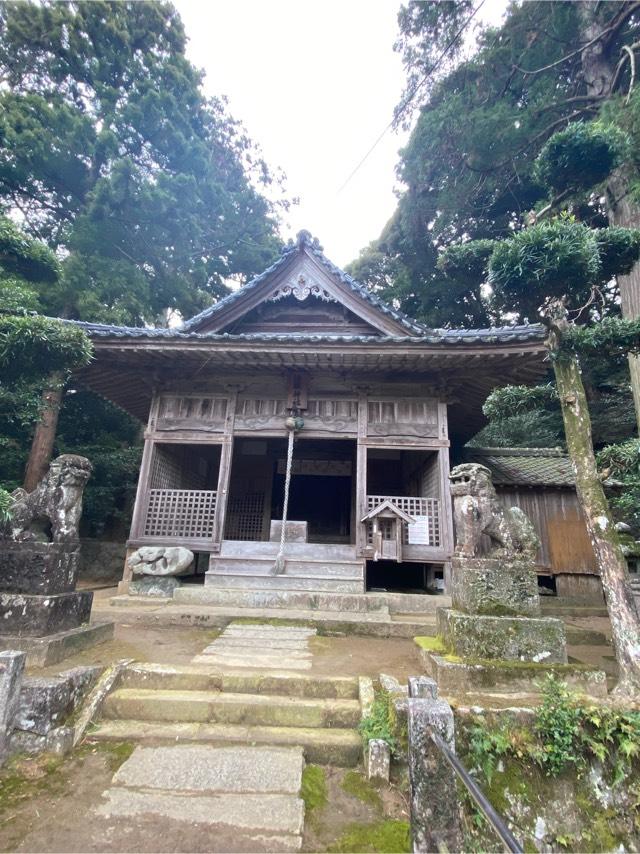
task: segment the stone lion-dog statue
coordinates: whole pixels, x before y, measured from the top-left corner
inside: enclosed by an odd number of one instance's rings
[[[10,510],[11,518],[0,526],[0,537],[14,541],[69,542],[78,540],[83,491],[93,469],[89,460],[82,456],[64,453],[51,462],[47,473],[30,494],[20,487],[11,494],[14,502]]]
[[[517,507],[507,508],[498,500],[489,469],[481,464],[468,463],[455,466],[450,473],[451,493],[453,498],[456,535],[456,555],[464,557],[475,557],[480,549],[482,535],[486,534],[491,539],[491,551],[484,557],[516,556],[533,560],[539,545],[539,541],[534,528],[527,516]]]

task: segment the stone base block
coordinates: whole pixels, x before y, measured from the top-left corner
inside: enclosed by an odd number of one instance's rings
[[[457,656],[467,659],[483,659],[545,663],[567,663],[565,630],[563,620],[547,617],[501,617],[467,614],[451,609],[439,608],[437,612],[437,629],[445,647]]]
[[[173,576],[140,576],[134,578],[129,584],[128,592],[132,595],[140,595],[152,597],[157,597],[168,598],[172,597],[174,592],[181,584],[180,580]]]
[[[437,681],[439,690],[444,696],[459,698],[466,697],[473,703],[473,695],[484,694],[531,694],[540,691],[539,684],[547,674],[554,674],[563,680],[572,688],[594,697],[607,697],[606,674],[602,671],[581,666],[568,664],[538,664],[530,662],[502,661],[486,661],[469,663],[449,660],[446,656],[435,654],[423,649],[421,655],[426,671]]]
[[[534,565],[531,561],[518,559],[476,558],[466,558],[454,557],[452,561],[452,598],[453,608],[470,614],[478,614],[496,616],[539,616],[540,610],[537,577]]]
[[[80,563],[80,543],[47,543],[27,542],[13,543],[3,542],[0,552],[0,588],[3,592],[33,595],[45,595],[71,592],[75,589]]]
[[[41,637],[76,628],[89,620],[93,597],[93,592],[78,592],[48,595],[49,596],[0,592],[0,627],[4,634],[20,637]]]
[[[90,625],[85,625],[65,631],[43,637],[27,637],[0,635],[0,650],[7,649],[19,649],[27,653],[27,666],[36,667],[43,667],[56,664],[68,657],[78,653],[87,648],[113,639],[114,633],[114,622],[98,622]]]

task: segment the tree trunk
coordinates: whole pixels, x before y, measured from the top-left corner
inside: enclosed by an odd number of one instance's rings
[[[629,179],[623,166],[613,172],[607,182],[605,195],[607,211],[610,224],[630,228],[640,228],[640,207],[632,202],[629,193]],[[581,62],[587,94],[598,96],[610,96],[618,57],[612,62],[605,45],[601,42],[597,42],[581,52]],[[620,292],[622,317],[630,319],[634,319],[640,316],[640,262],[637,262],[630,274],[617,277]],[[602,23],[597,20],[596,13],[600,4],[599,0],[582,0],[580,7],[580,16],[582,36],[585,43],[592,41],[602,29]],[[631,380],[631,385],[637,425],[640,430],[640,356],[629,354],[628,358]]]
[[[50,377],[42,396],[43,406],[41,417],[36,426],[31,446],[24,479],[24,489],[28,492],[33,491],[41,479],[47,472],[53,451],[59,414],[64,388],[64,379],[62,373],[54,373]]]
[[[619,673],[619,680],[614,691],[618,694],[635,697],[640,691],[640,627],[633,594],[630,587],[626,562],[618,538],[614,523],[597,469],[593,447],[590,415],[578,360],[573,353],[559,353],[563,332],[569,327],[564,302],[555,300],[544,311],[545,322],[549,330],[547,345],[552,354],[557,388],[562,411],[568,450],[574,472],[578,497],[586,518],[587,527],[598,565],[612,629],[613,642]]]

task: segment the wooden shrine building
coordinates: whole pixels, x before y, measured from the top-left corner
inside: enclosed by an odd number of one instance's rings
[[[132,328],[83,323],[94,343],[95,360],[78,374],[78,381],[124,408],[146,424],[144,451],[128,547],[181,544],[200,554],[208,566],[204,585],[224,589],[295,589],[363,593],[369,586],[441,586],[454,545],[448,482],[450,454],[460,460],[462,445],[483,425],[482,403],[495,386],[536,381],[544,372],[544,329],[537,325],[478,330],[435,330],[426,328],[385,303],[330,262],[310,234],[303,232],[274,265],[248,284],[175,329]],[[274,563],[280,549],[288,434],[285,421],[295,415],[305,423],[295,434],[282,568],[275,574]]]

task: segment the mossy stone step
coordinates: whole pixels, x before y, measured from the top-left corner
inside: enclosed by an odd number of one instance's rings
[[[284,696],[204,691],[177,691],[157,689],[120,688],[108,697],[103,708],[103,717],[155,721],[200,722],[293,727],[338,727],[345,728],[357,726],[360,718],[360,706],[356,700],[289,697]]]
[[[237,693],[332,699],[358,699],[358,680],[353,677],[327,677],[278,673],[248,673],[242,670],[222,672],[207,666],[173,666],[149,663],[135,663],[126,668],[121,677],[120,688],[160,689],[182,691],[227,691]]]
[[[225,745],[238,742],[250,745],[286,745],[302,747],[306,761],[310,763],[354,767],[358,765],[362,756],[362,741],[355,729],[264,726],[250,726],[187,722],[155,722],[146,720],[123,719],[119,720],[101,720],[89,737],[94,740],[127,741],[141,741],[145,743],[173,744],[195,742]]]

